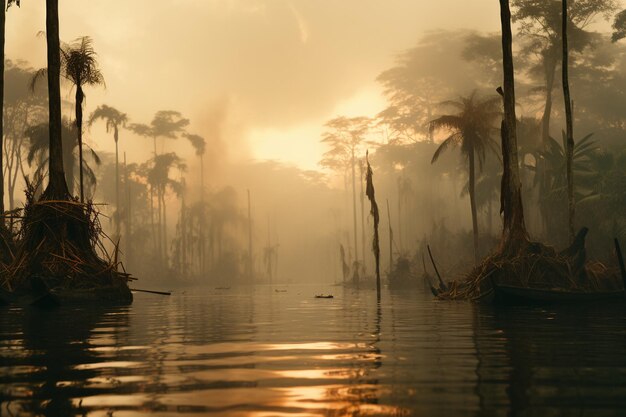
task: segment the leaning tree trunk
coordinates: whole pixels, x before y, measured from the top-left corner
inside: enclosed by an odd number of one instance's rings
[[[574,195],[573,172],[573,155],[574,147],[573,128],[572,105],[570,95],[568,73],[568,51],[567,20],[568,16],[567,9],[567,0],[562,0],[562,50],[563,54],[562,63],[562,78],[564,99],[566,118],[566,163],[567,185],[568,207],[568,220],[569,242],[573,243],[575,236],[574,224],[575,222],[575,206]]]
[[[478,261],[479,251],[478,230],[477,211],[475,197],[475,154],[473,146],[470,150],[468,157],[469,159],[469,194],[471,211],[472,219],[473,239],[474,251],[474,258],[477,263]]]
[[[58,0],[46,0],[46,28],[48,71],[49,119],[49,182],[44,197],[48,199],[67,199],[68,192],[64,174],[61,128],[61,105],[60,82],[60,68],[61,66],[60,57],[59,22],[58,9]]]
[[[503,64],[504,84],[503,92],[504,104],[504,119],[501,127],[502,141],[503,173],[501,187],[501,211],[503,215],[503,228],[502,251],[513,250],[518,247],[519,242],[528,240],[524,220],[519,169],[518,152],[516,128],[515,99],[514,70],[512,48],[511,16],[509,5],[509,0],[500,0],[501,12]]]
[[[81,203],[84,203],[84,184],[83,161],[83,144],[82,137],[83,107],[84,93],[79,82],[76,88],[76,101],[75,105],[76,119],[77,134],[79,155],[79,176],[80,198]]]

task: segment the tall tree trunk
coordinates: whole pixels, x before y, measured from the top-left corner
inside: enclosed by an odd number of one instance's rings
[[[551,112],[553,101],[552,97],[554,88],[555,77],[557,62],[557,57],[554,48],[550,48],[543,53],[543,63],[545,75],[546,98],[544,110],[541,121],[541,140],[540,149],[547,150],[550,136],[550,130]],[[548,203],[542,200],[548,188],[545,162],[542,157],[537,159],[536,175],[538,175],[539,193],[539,207],[541,214],[544,233],[548,233],[548,226],[550,222],[550,208]]]
[[[119,240],[121,231],[120,228],[121,215],[120,204],[120,182],[119,165],[118,132],[118,128],[116,125],[114,128],[115,156],[115,178],[116,208],[117,212],[116,223],[116,236]]]
[[[75,169],[76,161],[75,157],[73,153],[74,147],[72,143],[68,144],[66,143],[63,148],[65,176],[69,194],[73,197],[75,189]],[[70,140],[76,140],[77,138],[71,137]],[[66,141],[69,138],[65,138]]]
[[[518,152],[516,128],[515,99],[514,72],[512,45],[511,17],[509,5],[509,0],[500,0],[501,14],[504,86],[502,93],[504,100],[504,119],[501,126],[503,166],[503,173],[501,187],[501,211],[503,215],[503,245],[502,250],[515,250],[517,246],[516,242],[528,239],[524,221],[519,170]]]
[[[365,223],[364,206],[364,202],[365,194],[363,186],[365,180],[363,162],[361,161],[359,162],[360,172],[360,208],[361,214],[360,212],[361,218],[361,239],[362,253],[363,265],[365,268],[366,258],[366,254]]]
[[[158,250],[159,258],[161,258],[163,253],[162,242],[162,216],[161,193],[161,187],[157,186],[156,190],[157,206],[157,238],[158,246],[157,244]]]
[[[552,95],[554,88],[555,75],[557,63],[557,60],[552,48],[549,48],[543,55],[543,61],[546,91],[545,106],[541,121],[541,136],[542,142],[541,146],[545,147],[548,143],[550,132],[550,127],[552,104]]]
[[[162,236],[163,240],[163,245],[162,243],[163,251],[163,256],[167,264],[169,250],[168,252],[167,233],[167,217],[166,208],[165,195],[166,191],[164,186],[161,192],[161,200],[162,212],[163,212],[162,216],[162,220],[163,226],[162,225],[163,232]]]
[[[568,218],[569,240],[572,244],[575,237],[575,209],[574,190],[573,167],[574,137],[573,139],[573,127],[572,104],[570,94],[568,74],[569,59],[568,52],[567,19],[568,19],[567,0],[562,0],[562,51],[563,55],[562,62],[562,78],[564,99],[566,118],[566,162],[567,184],[568,208]]]
[[[76,119],[77,134],[79,155],[79,177],[80,195],[80,199],[81,203],[84,203],[84,184],[83,161],[83,143],[82,138],[83,107],[84,94],[80,82],[76,87],[76,101],[75,105]]]
[[[60,50],[58,4],[58,0],[46,0],[46,25],[48,76],[49,116],[49,181],[47,189],[44,194],[46,198],[53,199],[65,199],[69,196],[64,174],[62,144],[60,78]]]
[[[180,231],[181,241],[181,272],[184,278],[186,275],[186,258],[187,252],[186,229],[186,217],[185,194],[184,188],[181,193]]]
[[[129,269],[132,261],[132,220],[131,193],[130,184],[127,165],[126,160],[126,154],[124,151],[124,171],[125,175],[126,195],[126,219],[125,223],[126,229],[125,237],[126,245],[126,262]]]
[[[479,250],[477,212],[476,204],[475,199],[475,153],[473,147],[470,150],[468,157],[469,159],[469,192],[472,221],[473,234],[474,256],[475,261],[478,262]]]
[[[154,204],[154,186],[150,184],[150,197],[149,195],[150,203],[150,209],[151,227],[152,235],[153,249],[153,253],[156,254],[157,252],[158,247],[157,242],[157,237],[155,225]]]
[[[356,187],[355,164],[356,163],[355,156],[355,150],[352,146],[351,153],[351,164],[352,184],[353,222],[354,244],[354,256],[355,262],[358,262],[358,258],[357,229],[357,218],[356,195]]]
[[[248,188],[247,192],[248,208],[248,276],[251,280],[253,276],[253,265],[252,244],[252,228],[251,205],[251,198],[250,191]]]
[[[0,3],[1,10],[0,11],[0,88],[0,215],[4,214],[4,162],[3,158],[4,152],[3,153],[4,145],[4,127],[3,123],[4,107],[4,82],[5,60],[5,30],[6,8],[6,0],[1,0]],[[1,226],[5,226],[3,218]]]
[[[391,220],[390,215],[389,201],[388,199],[386,200],[388,219],[388,223],[389,245],[389,272],[390,274],[393,269],[393,232]]]

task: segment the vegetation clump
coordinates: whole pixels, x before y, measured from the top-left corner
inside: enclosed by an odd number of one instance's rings
[[[3,289],[19,296],[30,292],[41,293],[48,291],[63,300],[80,296],[85,302],[90,300],[128,302],[133,300],[127,283],[132,279],[128,273],[118,271],[117,246],[113,258],[108,254],[102,240],[103,234],[97,210],[91,202],[81,203],[76,199],[49,199],[43,198],[37,201],[34,197],[35,186],[30,185],[26,192],[27,199],[22,216],[18,223],[18,233],[15,244],[16,250],[8,264],[4,265],[2,285]]]

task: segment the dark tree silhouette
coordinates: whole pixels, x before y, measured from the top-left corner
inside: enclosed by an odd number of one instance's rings
[[[105,121],[107,133],[112,132],[115,144],[115,170],[116,182],[115,184],[116,208],[118,212],[118,216],[116,216],[116,236],[120,237],[120,220],[119,216],[120,208],[120,188],[119,153],[119,130],[127,125],[128,119],[127,115],[112,107],[105,105],[101,105],[92,113],[89,119],[89,126],[92,126],[95,121],[100,120]]]
[[[478,261],[478,226],[475,193],[476,159],[478,157],[479,167],[481,167],[488,149],[494,149],[495,143],[491,137],[494,130],[494,124],[500,113],[499,108],[499,97],[480,98],[474,91],[469,97],[462,97],[457,101],[448,101],[443,104],[456,108],[459,112],[453,115],[444,115],[429,122],[433,129],[444,129],[452,133],[442,142],[432,157],[432,163],[436,162],[440,155],[449,147],[460,145],[462,154],[467,158],[468,164],[470,205],[472,217],[475,261]]]
[[[60,88],[60,75],[61,67],[59,31],[58,0],[46,0],[46,28],[47,50],[48,68],[47,72],[49,104],[49,131],[50,135],[49,146],[49,180],[47,188],[43,195],[44,199],[53,199],[64,200],[70,197],[66,182],[63,164],[61,103]]]

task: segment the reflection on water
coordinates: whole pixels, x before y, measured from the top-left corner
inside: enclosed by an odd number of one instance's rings
[[[352,292],[334,288],[335,299],[313,299],[318,287],[290,287],[287,293],[276,293],[265,287],[219,292],[190,291],[169,297],[139,295],[131,307],[96,310],[64,309],[53,312],[4,308],[0,315],[0,416],[41,415],[137,416],[142,415],[320,416],[407,415],[443,416],[460,415],[488,416],[497,415],[621,415],[626,406],[626,308],[619,306],[591,309],[523,308],[495,309],[462,303],[435,302],[424,294],[383,294],[382,306],[376,303],[375,292]]]

